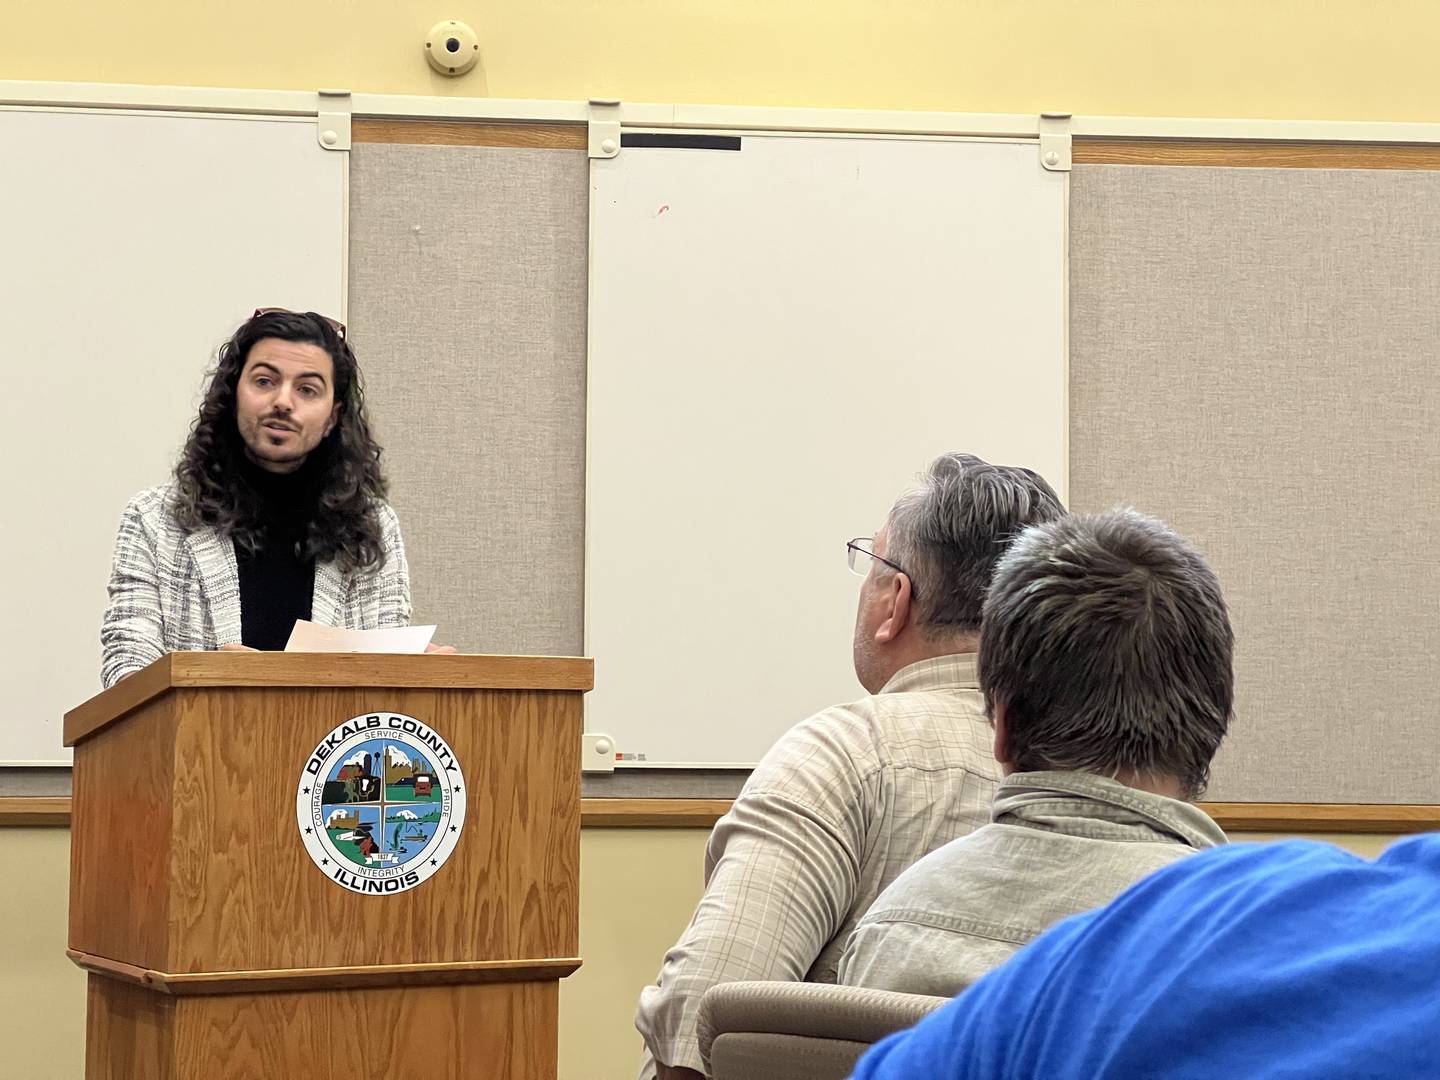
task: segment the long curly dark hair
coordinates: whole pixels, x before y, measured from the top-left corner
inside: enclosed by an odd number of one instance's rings
[[[264,536],[261,498],[243,476],[244,446],[235,417],[237,385],[251,347],[267,337],[324,348],[334,364],[334,396],[341,409],[338,423],[309,456],[304,468],[315,470],[319,500],[304,543],[304,553],[320,562],[334,561],[343,573],[383,566],[384,553],[377,505],[388,490],[380,465],[382,450],[371,435],[360,372],[352,349],[329,320],[313,312],[267,311],[244,322],[221,348],[199,411],[176,467],[176,521],[189,532],[210,525],[231,538],[238,547],[254,553]]]

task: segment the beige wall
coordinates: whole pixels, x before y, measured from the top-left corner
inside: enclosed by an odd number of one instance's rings
[[[582,831],[581,898],[581,970],[561,987],[561,1080],[631,1080],[638,1069],[642,1042],[632,1023],[640,989],[655,978],[663,954],[684,929],[701,894],[704,847],[708,829],[595,829]]]
[[[5,901],[0,910],[0,1049],[0,1078],[10,1080],[79,1080],[83,1076],[84,1050],[85,977],[65,956],[68,938],[69,829],[60,828],[0,828],[0,868],[5,884]]]
[[[1440,112],[1440,80],[1433,79],[1433,46],[1440,19],[1434,0],[1395,0],[1381,6],[1358,0],[1207,0],[892,0],[610,0],[540,0],[444,3],[422,0],[183,2],[179,0],[8,0],[0,6],[0,73],[12,79],[312,89],[323,86],[396,93],[575,99],[615,95],[628,100],[1014,112],[1060,109],[1093,114],[1396,120],[1433,120]],[[467,19],[480,33],[482,64],[458,81],[432,74],[422,57],[423,34],[441,18]]]
[[[581,902],[581,971],[561,985],[561,1080],[630,1080],[638,1062],[641,1042],[631,1023],[639,989],[654,977],[662,954],[684,927],[698,898],[706,830],[594,829],[582,833]],[[81,1080],[83,1073],[84,977],[64,956],[67,938],[68,830],[61,828],[0,828],[0,861],[7,882],[0,941],[0,1080]],[[1369,857],[1379,853],[1393,836],[1323,836]],[[1253,834],[1234,839],[1274,839],[1272,834]]]

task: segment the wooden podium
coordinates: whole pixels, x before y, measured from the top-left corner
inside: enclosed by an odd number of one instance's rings
[[[190,652],[168,655],[65,715],[65,742],[75,747],[69,956],[89,973],[86,1070],[88,1080],[199,1080],[555,1077],[557,1069],[558,980],[577,969],[581,699],[593,682],[593,661],[579,658]]]

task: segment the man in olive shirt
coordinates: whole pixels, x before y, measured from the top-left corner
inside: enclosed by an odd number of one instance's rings
[[[1001,559],[988,593],[982,624],[979,679],[995,727],[994,754],[1006,775],[995,798],[991,823],[932,852],[900,875],[862,918],[840,962],[841,983],[946,997],[959,993],[1060,919],[1106,904],[1129,885],[1179,858],[1225,842],[1223,831],[1189,800],[1199,795],[1231,717],[1233,688],[1231,628],[1216,577],[1195,549],[1164,525],[1130,510],[1094,517],[1071,517],[1027,530]]]

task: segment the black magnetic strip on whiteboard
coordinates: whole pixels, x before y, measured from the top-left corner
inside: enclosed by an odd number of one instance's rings
[[[667,148],[736,151],[741,149],[741,136],[698,134],[637,132],[622,133],[621,140],[622,147],[646,148]]]

